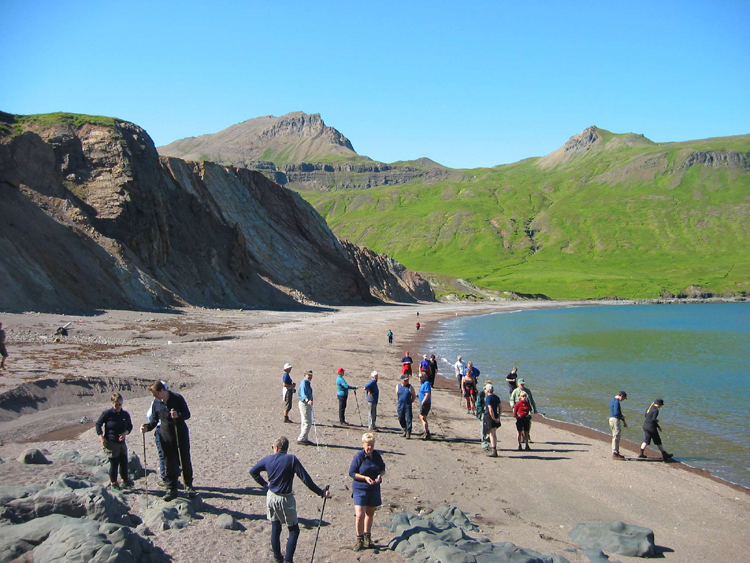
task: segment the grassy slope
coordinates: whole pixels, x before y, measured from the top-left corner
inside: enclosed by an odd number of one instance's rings
[[[532,159],[493,169],[465,170],[465,181],[429,185],[387,186],[363,191],[303,192],[338,234],[380,252],[388,253],[412,269],[439,272],[464,278],[476,284],[495,289],[544,294],[557,298],[605,297],[657,297],[662,290],[678,293],[693,283],[720,292],[747,292],[750,280],[750,233],[750,173],[739,168],[699,166],[680,169],[688,154],[698,151],[725,151],[750,152],[750,136],[655,145],[647,140],[631,145],[620,141],[630,137],[603,132],[604,145],[566,165],[543,169]]]

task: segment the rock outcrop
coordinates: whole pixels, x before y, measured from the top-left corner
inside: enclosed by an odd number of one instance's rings
[[[127,308],[144,309],[183,305],[218,307],[294,307],[300,304],[353,304],[400,299],[407,286],[419,286],[419,298],[433,298],[426,282],[394,269],[378,274],[387,283],[371,290],[360,265],[309,204],[295,193],[274,183],[257,172],[205,162],[187,162],[174,158],[159,158],[150,136],[135,124],[113,120],[112,125],[78,119],[32,120],[0,113],[0,198],[0,255],[0,274],[6,282],[0,298],[1,311],[89,310],[93,308]],[[409,277],[405,283],[398,275]]]

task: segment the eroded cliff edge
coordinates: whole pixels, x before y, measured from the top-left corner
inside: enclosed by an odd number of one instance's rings
[[[338,239],[315,210],[294,192],[272,182],[258,172],[206,162],[188,162],[175,158],[159,157],[148,133],[132,123],[106,118],[91,121],[65,113],[58,119],[29,119],[0,113],[0,275],[5,281],[0,296],[0,311],[51,311],[114,308],[142,309],[188,305],[215,307],[295,307],[301,304],[357,304],[390,301],[434,300],[434,295],[427,282],[395,261]]]

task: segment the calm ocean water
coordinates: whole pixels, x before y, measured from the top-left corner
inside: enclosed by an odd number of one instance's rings
[[[441,374],[450,376],[458,353],[466,360],[473,360],[483,376],[501,384],[501,397],[507,398],[504,379],[514,364],[532,391],[539,410],[549,417],[608,432],[609,400],[621,389],[629,394],[622,407],[628,424],[623,437],[641,443],[643,413],[653,399],[660,397],[666,402],[659,416],[665,448],[682,462],[704,469],[724,479],[750,488],[750,303],[678,305],[613,305],[525,311],[464,317],[442,321],[431,334],[427,348],[441,358]]]

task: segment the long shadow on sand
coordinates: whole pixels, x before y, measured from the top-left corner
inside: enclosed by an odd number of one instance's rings
[[[526,455],[518,455],[516,456],[500,456],[504,459],[513,460],[541,460],[545,461],[564,460],[568,460],[572,458],[561,456],[548,456]]]
[[[545,442],[546,445],[559,445],[580,446],[590,446],[593,444],[589,443],[585,443],[567,442]]]
[[[239,500],[243,497],[236,495],[242,495],[265,496],[266,494],[262,488],[251,486],[240,488],[202,487],[203,486],[197,488],[200,492],[202,498],[221,498],[229,500]]]

